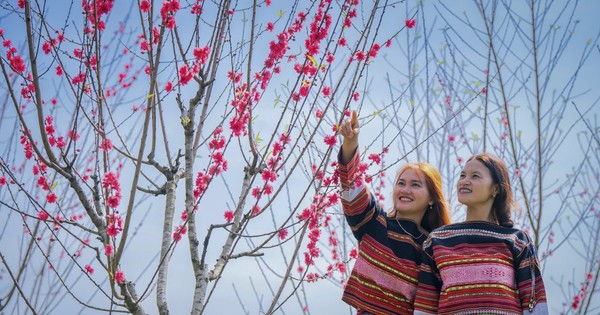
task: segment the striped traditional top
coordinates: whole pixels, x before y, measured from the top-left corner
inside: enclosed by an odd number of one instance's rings
[[[358,166],[360,162],[358,149],[351,161],[346,165],[338,164],[342,189],[342,206],[348,223],[354,235],[358,241],[358,255],[342,296],[342,300],[357,309],[376,314],[413,314],[413,305],[417,284],[421,254],[421,245],[426,238],[420,231],[415,221],[405,220],[398,221],[393,217],[389,217],[376,201],[374,197],[360,180],[358,184],[352,183],[358,174]],[[415,239],[406,232],[419,237]]]
[[[531,241],[527,234],[519,229],[503,227],[493,223],[478,221],[471,221],[444,226],[433,231],[423,245],[423,261],[419,278],[419,285],[415,303],[415,314],[511,314],[548,314],[545,291],[536,254]]]

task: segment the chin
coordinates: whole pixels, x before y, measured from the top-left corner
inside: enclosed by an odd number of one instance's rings
[[[396,207],[396,211],[399,213],[404,214],[410,213],[414,211],[414,209],[410,208],[406,209],[408,208]]]

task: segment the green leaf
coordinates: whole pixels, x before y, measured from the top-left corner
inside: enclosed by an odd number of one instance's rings
[[[278,16],[281,17],[284,15],[284,11],[280,9],[278,13]]]
[[[190,121],[190,118],[186,117],[181,117],[182,124],[185,126],[190,123],[191,119]]]
[[[315,59],[311,55],[307,54],[306,53],[306,57],[312,62],[315,67],[317,66],[317,63]]]
[[[262,138],[260,138],[260,132],[259,130],[255,138],[255,143],[258,145],[261,141],[262,143]]]
[[[52,186],[51,189],[52,190],[53,190],[57,187],[58,183],[58,181],[55,181]]]
[[[276,92],[275,93],[275,99],[274,106],[272,107],[276,107],[281,101],[280,95]]]

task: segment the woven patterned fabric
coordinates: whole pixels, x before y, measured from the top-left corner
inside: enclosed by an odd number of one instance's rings
[[[489,222],[473,221],[448,225],[433,231],[423,245],[423,256],[415,305],[415,314],[544,314],[548,313],[544,286],[533,244],[527,234],[518,229],[503,227]]]
[[[415,221],[391,219],[376,202],[374,197],[369,191],[362,180],[357,180],[360,159],[358,149],[352,160],[346,165],[338,163],[342,188],[342,207],[348,223],[354,235],[358,241],[358,255],[344,290],[342,300],[359,310],[375,314],[413,314],[413,304],[417,287],[421,254],[421,245],[426,238],[420,231]],[[415,239],[406,232],[419,237]]]

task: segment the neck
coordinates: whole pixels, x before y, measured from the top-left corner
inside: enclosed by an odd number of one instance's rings
[[[403,219],[407,220],[411,220],[414,221],[419,227],[421,224],[421,222],[424,214],[403,214],[396,211],[395,218],[399,220]]]
[[[486,221],[493,222],[492,218],[491,217],[491,210],[492,212],[491,206],[475,207],[477,206],[467,206],[467,210],[466,221]]]

